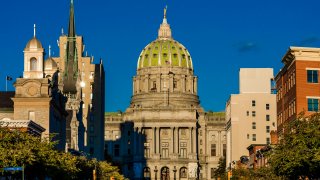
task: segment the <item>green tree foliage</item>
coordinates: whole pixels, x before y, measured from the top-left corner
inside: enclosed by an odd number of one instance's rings
[[[118,180],[123,178],[118,169],[105,162],[100,162],[95,159],[88,159],[85,157],[80,157],[74,156],[69,153],[60,152],[54,149],[56,143],[49,140],[42,140],[38,137],[33,136],[29,134],[17,131],[10,131],[7,129],[0,129],[0,168],[8,167],[23,166],[25,167],[25,172],[27,179],[43,179],[46,177],[50,177],[53,179],[92,179],[93,175],[93,170],[96,169],[97,179],[107,179],[103,177],[114,177]],[[7,172],[0,171],[4,176]]]
[[[218,168],[216,169],[215,169],[214,173],[216,178],[220,177],[222,179],[226,179],[227,175],[226,174],[226,161],[225,157],[220,157],[219,162]]]
[[[236,179],[251,180],[253,179],[258,180],[283,180],[283,178],[276,176],[273,172],[271,168],[267,167],[263,167],[256,169],[249,169],[241,167],[240,168],[234,169],[232,171],[232,179]]]
[[[273,170],[276,175],[287,177],[291,179],[295,179],[308,177],[313,179],[320,178],[320,114],[317,113],[311,116],[307,117],[302,115],[296,120],[287,125],[285,129],[286,129],[282,136],[279,144],[275,146],[271,155],[269,161]]]

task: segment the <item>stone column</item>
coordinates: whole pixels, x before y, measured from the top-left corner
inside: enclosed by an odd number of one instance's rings
[[[221,139],[221,131],[218,131],[218,136],[217,147],[218,151],[217,155],[220,156],[222,153]]]
[[[194,90],[194,94],[197,94],[197,85],[198,77],[195,76],[194,79],[194,86],[193,84],[194,88],[193,87]]]
[[[178,143],[179,145],[178,138],[178,128],[176,127],[175,126],[173,131],[174,133],[174,153],[178,153],[177,154],[179,153],[178,146],[179,148]]]
[[[172,92],[173,92],[173,74],[169,74],[169,91]]]
[[[197,144],[196,131],[196,127],[193,127],[192,130],[192,134],[193,140],[192,138],[193,146],[193,153],[197,153],[197,149],[195,148],[197,148]]]
[[[133,90],[132,94],[135,95],[136,88],[135,90],[136,87],[135,84],[136,79],[135,81],[135,79],[137,78],[133,77]]]
[[[194,91],[194,84],[193,80],[194,80],[192,76],[190,76],[190,91],[193,95]]]
[[[136,77],[136,89],[138,95],[140,92],[140,77]]]
[[[161,90],[161,75],[158,74],[156,80],[157,92],[160,92]]]
[[[190,153],[193,153],[193,146],[192,133],[192,128],[191,127],[187,128],[189,129],[189,142],[191,143],[188,143],[188,148],[190,151]]]
[[[155,129],[155,140],[156,138],[155,144],[156,150],[156,154],[159,154],[160,140],[159,141],[160,130],[157,126]]]
[[[186,92],[186,87],[185,82],[186,84],[185,75],[181,75],[181,92],[184,92],[182,93]]]
[[[154,126],[152,129],[152,133],[151,138],[152,136],[151,140],[152,139],[150,146],[150,152],[153,154],[157,153],[156,152],[156,143],[155,145],[156,141],[155,137],[154,134],[155,136],[154,130],[155,132]]]
[[[172,127],[170,128],[171,132],[170,131],[171,135],[171,138],[169,148],[170,155],[171,157],[174,152],[174,127]]]
[[[144,80],[144,90],[146,93],[149,92],[149,75],[145,75]]]

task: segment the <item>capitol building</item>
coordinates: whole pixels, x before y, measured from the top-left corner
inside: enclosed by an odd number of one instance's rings
[[[130,179],[159,179],[163,180],[174,179],[215,179],[214,171],[218,166],[219,159],[226,155],[225,113],[205,112],[200,103],[198,93],[198,78],[194,73],[193,62],[189,51],[180,43],[173,38],[171,29],[168,23],[166,10],[165,8],[163,20],[158,31],[158,38],[144,47],[138,58],[136,74],[133,78],[132,98],[129,107],[123,112],[105,113],[105,157],[115,164],[120,166],[123,174]]]

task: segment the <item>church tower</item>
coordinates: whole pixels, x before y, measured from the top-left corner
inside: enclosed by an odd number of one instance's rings
[[[43,78],[44,74],[43,72],[44,50],[41,43],[36,37],[36,25],[34,25],[34,35],[32,39],[28,42],[24,50],[24,68],[23,77],[26,78]]]

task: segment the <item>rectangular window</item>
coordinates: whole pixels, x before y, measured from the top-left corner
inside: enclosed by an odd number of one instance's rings
[[[249,116],[249,111],[245,112],[247,113],[247,116]]]
[[[252,122],[252,129],[256,129],[256,122]]]
[[[187,149],[185,148],[180,148],[180,157],[183,158],[187,158]]]
[[[211,156],[216,156],[216,144],[211,144]]]
[[[266,126],[266,133],[270,133],[270,126]]]
[[[307,70],[307,82],[310,83],[318,83],[318,71],[316,70]]]
[[[250,139],[250,135],[248,133],[247,135],[247,139]]]
[[[252,117],[255,117],[256,115],[256,111],[252,111]]]
[[[226,151],[227,149],[226,144],[223,144],[223,156],[226,157]]]
[[[161,154],[161,158],[169,158],[169,149],[167,148],[162,148]]]
[[[252,134],[252,141],[256,141],[256,134]]]
[[[270,108],[270,104],[266,104],[266,110],[269,110]]]
[[[254,107],[256,104],[255,100],[252,100],[252,106]]]
[[[269,144],[270,144],[270,138],[266,138],[266,143]]]
[[[146,158],[150,158],[150,148],[149,147],[145,147],[144,150],[144,157]]]
[[[308,99],[308,111],[318,111],[319,109],[319,100],[317,99]]]
[[[94,72],[90,72],[90,76],[89,79],[93,79],[94,76]]]
[[[270,115],[266,115],[266,121],[270,121]]]

